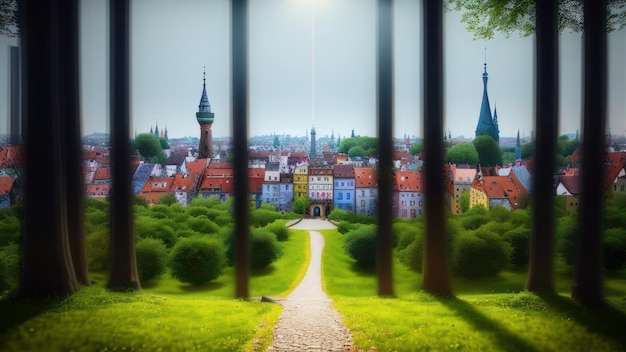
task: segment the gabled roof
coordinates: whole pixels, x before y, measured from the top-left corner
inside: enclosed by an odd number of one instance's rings
[[[111,185],[107,184],[100,184],[96,185],[87,185],[86,194],[85,193],[86,196],[97,197],[108,197],[110,191]]]
[[[181,165],[184,163],[185,163],[186,158],[186,154],[178,154],[172,153],[167,159],[165,163],[167,165]]]
[[[626,166],[626,152],[615,152],[606,154],[605,168],[605,177],[603,185],[603,191],[607,191],[612,185],[620,175],[624,176],[624,169]]]
[[[354,186],[357,188],[373,188],[378,186],[376,172],[374,168],[370,167],[355,167],[354,169],[356,185]]]
[[[0,146],[0,168],[10,168],[21,167],[25,165],[25,150],[24,146]]]
[[[140,163],[137,168],[133,176],[133,179],[140,180],[144,180],[144,181],[148,179],[153,171],[156,165],[157,164],[149,163]]]
[[[354,179],[355,175],[354,169],[353,165],[349,164],[338,164],[333,166],[334,177],[337,178],[347,178]]]
[[[572,195],[577,196],[582,194],[582,178],[580,175],[572,176],[561,175],[559,178],[559,183]]]
[[[10,194],[14,181],[13,177],[9,176],[0,176],[0,196],[4,196]]]
[[[111,178],[110,173],[110,169],[107,167],[101,167],[96,170],[94,177],[95,180],[100,180],[109,179]]]
[[[417,172],[407,171],[397,171],[395,175],[395,180],[396,186],[398,191],[403,192],[425,192],[422,182],[421,173]]]
[[[214,161],[212,160],[209,165],[208,168],[211,169],[231,169],[233,168],[233,164],[232,162],[218,161]]]
[[[266,171],[265,168],[248,168],[248,173],[249,179],[259,179],[263,180],[264,179],[265,171]]]
[[[160,192],[168,192],[171,190],[175,177],[169,177],[167,178],[153,178],[148,180],[145,184],[141,192],[141,193]]]
[[[175,192],[188,192],[192,191],[197,182],[197,175],[181,174],[176,174],[174,178],[173,184],[171,190]]]
[[[200,175],[204,172],[207,167],[208,163],[207,164],[208,159],[197,159],[193,161],[187,161],[186,164],[186,169],[188,174]]]
[[[502,176],[484,176],[482,182],[481,182],[483,190],[489,199],[493,199],[508,198],[505,192],[502,181],[508,177]]]

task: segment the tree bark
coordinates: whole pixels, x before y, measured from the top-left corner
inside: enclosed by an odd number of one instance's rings
[[[450,274],[447,237],[445,232],[443,166],[443,36],[443,0],[424,0],[423,5],[424,37],[424,97],[423,101],[425,169],[425,187],[426,191],[425,202],[426,230],[424,236],[422,275],[422,287],[425,291],[442,296],[453,296],[450,280]]]
[[[534,156],[536,168],[533,178],[532,229],[530,245],[528,277],[525,287],[530,292],[546,292],[550,293],[554,291],[553,276],[553,260],[554,203],[555,191],[553,185],[553,178],[554,172],[558,123],[558,84],[559,80],[558,49],[558,1],[544,1],[537,3],[536,10],[537,23],[536,34],[536,76],[535,80],[536,108],[535,124],[536,128],[536,152]]]
[[[24,233],[22,245],[22,269],[18,296],[23,297],[66,296],[72,294],[77,289],[77,282],[71,258],[67,226],[66,191],[65,173],[66,159],[63,152],[62,131],[64,120],[61,115],[60,100],[57,93],[61,85],[60,64],[62,53],[60,42],[66,38],[60,38],[59,27],[59,1],[38,2],[25,0],[19,2],[19,17],[21,32],[23,78],[23,113],[28,124],[25,140],[27,144],[25,187]]]
[[[584,88],[583,155],[582,181],[583,191],[579,214],[581,226],[579,250],[574,270],[572,297],[584,305],[591,307],[601,306],[604,302],[602,280],[602,263],[601,256],[603,195],[602,182],[604,178],[604,155],[606,123],[607,65],[606,6],[606,0],[585,0],[584,5],[585,12],[584,27]]]
[[[109,277],[107,288],[114,290],[137,290],[141,289],[137,268],[134,237],[133,232],[133,216],[130,159],[129,96],[130,90],[129,79],[130,75],[129,62],[130,11],[129,0],[110,0],[110,47],[110,104],[111,156],[112,194],[110,198],[111,225]]]
[[[61,86],[59,90],[61,117],[64,121],[62,132],[63,147],[66,160],[66,173],[67,201],[68,225],[68,233],[73,265],[78,282],[83,285],[90,285],[88,273],[84,241],[84,202],[82,186],[83,181],[81,164],[82,160],[81,147],[81,127],[79,103],[79,46],[78,1],[74,0],[60,1],[59,22],[59,36],[64,39],[60,41],[62,55],[59,59],[60,66],[59,71],[62,78],[60,82]]]
[[[379,197],[378,216],[377,259],[376,264],[378,273],[378,296],[393,296],[392,249],[392,202],[393,166],[392,162],[393,150],[392,128],[393,122],[393,0],[378,0],[377,14],[378,18],[377,33],[377,115],[380,158],[378,168]]]

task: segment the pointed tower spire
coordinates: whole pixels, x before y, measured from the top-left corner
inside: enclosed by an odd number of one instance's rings
[[[517,138],[515,150],[515,159],[516,161],[521,160],[521,142],[519,129],[518,128],[517,134]]]
[[[206,78],[205,65],[203,68],[203,89],[199,106],[199,112],[211,112],[211,107],[207,96],[206,89]]]
[[[485,55],[484,70],[482,75],[483,85],[483,95],[476,132],[476,137],[483,135],[488,135],[493,138],[497,142],[499,142],[499,133],[497,123],[497,114],[494,120],[492,116],[487,92],[488,72],[487,74],[486,50],[486,41],[485,43]]]

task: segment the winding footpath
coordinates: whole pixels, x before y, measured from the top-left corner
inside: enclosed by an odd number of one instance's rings
[[[305,219],[291,228],[309,230],[311,251],[311,259],[305,276],[301,282],[287,298],[278,302],[285,308],[274,328],[274,344],[267,349],[271,352],[286,351],[351,351],[353,348],[351,332],[345,327],[339,314],[330,304],[331,300],[322,289],[321,266],[321,260],[324,243],[324,237],[317,230],[335,227],[327,221]]]

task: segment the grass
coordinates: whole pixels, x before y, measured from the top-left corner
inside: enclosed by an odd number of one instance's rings
[[[494,277],[477,280],[466,280],[453,277],[452,285],[457,297],[453,299],[440,299],[419,291],[421,276],[417,273],[409,270],[396,260],[393,266],[395,291],[399,299],[376,298],[376,279],[375,272],[356,268],[353,260],[342,251],[343,236],[335,230],[324,230],[326,245],[323,257],[323,274],[326,292],[334,299],[334,304],[343,316],[344,322],[352,332],[356,348],[367,350],[373,346],[379,351],[448,350],[591,351],[605,351],[626,350],[626,339],[621,330],[626,324],[626,289],[624,272],[613,274],[605,280],[606,292],[611,307],[598,311],[588,310],[567,297],[571,288],[571,270],[560,262],[556,264],[555,285],[560,294],[556,296],[543,296],[522,292],[526,278],[526,270],[510,269]]]
[[[234,273],[232,268],[228,268],[221,277],[213,282],[198,286],[183,284],[166,274],[161,279],[143,283],[143,290],[137,292],[121,293],[105,291],[106,275],[92,272],[91,277],[96,283],[90,287],[82,287],[75,295],[63,300],[33,301],[0,300],[0,351],[138,351],[180,350],[219,351],[264,351],[271,344],[274,327],[283,309],[280,305],[234,299]],[[306,232],[290,230],[290,241],[281,242],[284,255],[267,269],[252,271],[250,283],[251,296],[265,295],[283,297],[299,283],[304,275],[310,255],[309,238]]]

